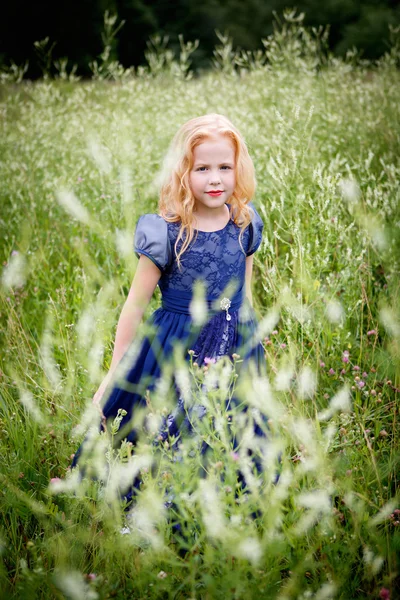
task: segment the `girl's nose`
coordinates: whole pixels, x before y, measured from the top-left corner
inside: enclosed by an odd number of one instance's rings
[[[220,183],[221,179],[219,173],[210,173],[210,184],[212,185],[216,185]]]

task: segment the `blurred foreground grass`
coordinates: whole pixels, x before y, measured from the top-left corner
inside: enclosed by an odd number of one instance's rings
[[[270,63],[231,71],[226,67],[190,81],[173,71],[123,78],[118,83],[45,81],[1,86],[0,182],[2,287],[0,296],[1,470],[1,593],[3,598],[300,598],[399,598],[400,533],[398,409],[400,332],[399,283],[400,76],[390,53],[375,66],[350,57],[315,63],[315,54],[280,45]],[[170,139],[185,120],[211,111],[226,114],[244,134],[256,165],[258,186],[255,203],[265,222],[264,242],[255,257],[254,295],[270,380],[242,380],[237,392],[250,412],[224,411],[224,400],[238,365],[221,362],[204,370],[177,362],[175,366],[190,388],[189,400],[207,405],[209,418],[198,424],[199,436],[213,448],[205,464],[191,441],[182,442],[178,459],[172,447],[155,448],[151,441],[161,416],[170,409],[165,393],[173,373],[168,371],[150,403],[152,424],[134,452],[128,445],[113,453],[105,436],[98,440],[97,470],[105,476],[105,485],[71,477],[67,467],[86,430],[95,420],[90,399],[110,361],[114,327],[137,263],[131,248],[137,216],[157,209],[157,173]],[[129,535],[119,535],[124,522],[117,491],[139,471],[143,480]],[[269,418],[268,443],[261,444],[250,435],[253,421],[264,414]],[[248,453],[259,453],[264,475],[251,472]],[[237,482],[237,468],[249,474],[246,493]],[[228,430],[234,428],[241,450],[233,454]],[[205,397],[201,385],[205,380],[211,392]],[[159,304],[155,297],[148,312]]]

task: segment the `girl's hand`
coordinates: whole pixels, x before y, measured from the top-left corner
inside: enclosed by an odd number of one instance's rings
[[[112,374],[110,371],[105,377],[102,382],[98,389],[94,395],[92,401],[93,405],[100,405],[101,400],[112,378]]]

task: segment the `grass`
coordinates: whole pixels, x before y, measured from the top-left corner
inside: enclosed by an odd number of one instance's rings
[[[190,81],[177,70],[138,73],[114,82],[104,80],[3,83],[1,89],[0,179],[2,288],[0,297],[1,383],[0,433],[1,461],[1,593],[3,598],[277,598],[396,598],[399,593],[399,451],[398,434],[399,346],[399,105],[400,79],[393,50],[377,64],[367,64],[350,56],[341,60],[281,43],[269,45],[268,63],[238,67],[228,61],[213,71]],[[107,435],[97,440],[94,467],[105,482],[74,478],[68,470],[72,456],[94,418],[90,400],[110,362],[115,325],[136,266],[131,244],[138,215],[157,210],[156,176],[172,135],[187,118],[209,112],[225,113],[244,133],[256,166],[258,185],[255,203],[265,223],[264,243],[256,254],[253,294],[265,351],[270,383],[251,377],[238,378],[237,393],[242,405],[226,412],[224,401],[241,363],[216,363],[205,370],[177,357],[175,366],[190,385],[190,401],[207,405],[207,418],[195,423],[200,438],[184,440],[177,453],[172,444],[154,446],[153,438],[161,417],[171,408],[163,390],[169,388],[173,371],[164,372],[162,384],[148,401],[153,426],[144,429],[134,453],[127,443],[115,452]],[[130,535],[119,535],[125,519],[118,492],[139,471],[143,483],[134,508]],[[251,435],[253,420],[258,418],[269,442]],[[253,471],[248,451],[260,456],[264,474]],[[198,441],[207,440],[212,450],[205,456],[200,454]],[[238,469],[247,474],[248,490],[238,483]],[[205,395],[201,384],[215,381],[220,385]],[[232,452],[232,432],[240,442],[238,453]],[[147,314],[159,304],[156,295]],[[145,413],[135,416],[141,426]]]

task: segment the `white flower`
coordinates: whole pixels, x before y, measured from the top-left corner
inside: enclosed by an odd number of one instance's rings
[[[317,416],[320,421],[324,421],[329,419],[337,412],[351,412],[351,393],[349,388],[346,384],[336,393],[330,401],[328,408],[325,410],[320,412]]]
[[[342,305],[339,301],[335,299],[330,299],[326,306],[325,313],[329,321],[334,324],[343,322],[345,316],[345,312]]]
[[[26,261],[25,256],[19,253],[13,253],[11,256],[7,266],[4,269],[2,275],[2,283],[4,287],[9,289],[14,288],[19,288],[23,287],[26,281],[26,277],[27,265]]]
[[[70,571],[65,573],[59,573],[54,576],[55,584],[69,600],[97,600],[98,594],[95,590],[91,589],[81,573],[77,571]]]
[[[237,554],[241,557],[246,559],[254,565],[258,564],[262,557],[262,549],[261,545],[259,541],[256,537],[248,537],[241,541],[238,546],[237,550]]]
[[[315,600],[333,600],[336,594],[336,590],[337,588],[335,584],[331,583],[324,583],[321,587],[316,593],[315,598]]]
[[[273,331],[279,321],[280,315],[278,308],[272,308],[263,319],[259,322],[256,333],[256,338],[261,340],[262,339]]]
[[[20,400],[23,405],[35,421],[41,424],[44,420],[43,416],[40,410],[34,401],[33,396],[30,392],[25,390],[20,394]]]
[[[392,309],[388,307],[385,307],[380,310],[379,316],[380,320],[388,333],[394,337],[400,337],[400,325],[399,320]]]
[[[356,203],[360,196],[360,189],[357,183],[354,179],[345,178],[340,181],[339,186],[340,191],[342,195],[343,199],[350,203]]]
[[[385,521],[390,515],[396,507],[397,504],[395,499],[392,499],[382,507],[378,513],[374,517],[370,519],[369,524],[371,526],[375,526]]]
[[[131,233],[126,230],[122,230],[116,229],[115,236],[116,245],[118,253],[125,258],[130,258],[133,254],[133,246],[132,237]]]
[[[314,490],[312,491],[303,493],[299,495],[297,501],[299,505],[312,510],[316,512],[321,513],[327,514],[331,511],[332,503],[328,493],[326,490]]]
[[[205,288],[203,283],[199,280],[195,282],[193,290],[193,296],[189,308],[190,312],[193,322],[196,326],[200,326],[204,324],[207,319],[208,313],[208,308],[207,303],[205,299]]]
[[[95,139],[90,139],[88,142],[88,148],[91,155],[94,161],[97,165],[100,171],[104,172],[105,174],[109,174],[111,170],[111,154],[109,150],[103,146],[101,146]]]
[[[86,208],[82,205],[78,199],[72,191],[65,190],[61,190],[56,193],[56,198],[59,204],[73,217],[85,224],[89,224],[90,220],[90,215]]]
[[[279,369],[276,375],[274,383],[274,386],[277,391],[286,391],[290,389],[292,381],[294,374],[294,366],[290,365]]]
[[[309,366],[305,366],[300,372],[297,381],[298,394],[301,399],[309,399],[313,397],[315,393],[317,385],[317,377],[315,373]]]

